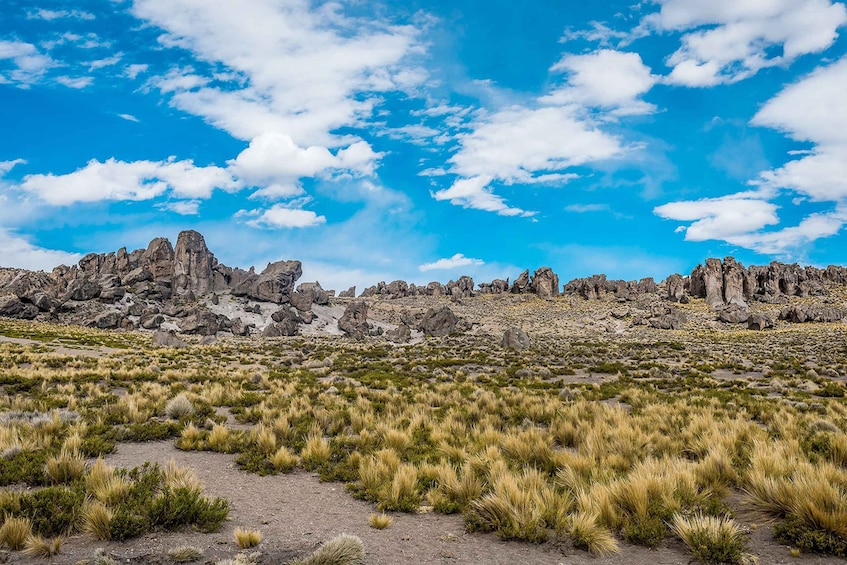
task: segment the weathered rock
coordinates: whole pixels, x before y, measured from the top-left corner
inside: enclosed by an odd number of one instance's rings
[[[297,335],[301,319],[299,315],[289,307],[285,306],[270,316],[274,323],[267,326],[262,333],[262,337],[271,337],[292,336]]]
[[[529,270],[527,269],[519,275],[512,285],[510,291],[514,294],[521,294],[526,293],[529,289],[530,285],[529,274]]]
[[[672,274],[666,279],[667,295],[668,299],[672,302],[680,302],[685,293],[684,290],[684,280],[682,276],[678,274]]]
[[[100,329],[113,329],[119,327],[123,321],[123,317],[120,313],[113,311],[109,311],[100,314],[95,317],[92,322],[91,325]]]
[[[764,314],[759,313],[750,315],[748,322],[748,329],[760,331],[774,327],[774,323],[772,319],[768,316]]]
[[[543,299],[550,299],[559,295],[559,277],[548,267],[542,267],[535,271],[530,286],[531,291]]]
[[[385,293],[391,298],[397,298],[406,297],[408,290],[408,282],[401,280],[395,280],[390,283],[386,286]]]
[[[154,280],[162,278],[169,279],[173,276],[173,268],[174,250],[169,241],[165,238],[155,238],[150,243],[141,256],[140,261],[143,267],[147,269],[152,275]]]
[[[213,268],[217,262],[207,246],[204,237],[198,232],[190,230],[180,232],[174,252],[173,263],[173,287],[179,294],[190,290],[200,295],[209,293],[214,288]]]
[[[180,338],[172,331],[156,331],[153,335],[153,344],[161,347],[180,348],[189,347],[189,344]]]
[[[650,326],[658,329],[675,330],[681,329],[687,320],[686,315],[679,309],[671,307],[663,308],[663,313],[657,315],[654,312],[654,316],[649,321]]]
[[[214,335],[218,332],[228,328],[232,325],[225,316],[219,315],[204,309],[195,309],[188,315],[177,323],[181,331],[187,334]]]
[[[317,282],[310,282],[302,283],[296,287],[298,292],[311,292],[312,296],[312,303],[319,305],[328,305],[330,301],[331,296],[334,296],[334,291],[325,290],[321,287],[320,283],[316,281]]]
[[[802,305],[796,305],[783,309],[780,313],[779,318],[793,323],[816,322],[837,322],[847,317],[847,312],[841,308],[829,307],[818,307]]]
[[[362,339],[368,332],[367,316],[368,312],[368,303],[365,301],[354,301],[347,306],[342,316],[337,323],[338,328],[344,332],[349,337],[355,339]]]
[[[233,290],[233,294],[247,297],[255,300],[280,304],[287,303],[297,280],[302,274],[302,264],[298,261],[279,261],[268,265],[264,271],[257,277],[246,280]]]
[[[233,335],[240,336],[245,336],[250,334],[250,330],[256,326],[251,323],[244,323],[240,317],[237,317],[232,320],[231,327],[231,331]]]
[[[411,329],[408,325],[400,323],[395,329],[385,332],[385,337],[390,341],[396,343],[408,343],[411,339]]]
[[[141,327],[145,329],[150,330],[159,328],[164,321],[164,316],[157,313],[141,316],[140,323]]]
[[[155,280],[152,272],[143,267],[139,267],[132,270],[122,278],[121,283],[124,286],[130,287],[138,283]]]
[[[308,289],[306,290],[298,290],[292,293],[290,297],[290,304],[302,313],[305,312],[310,311],[312,306],[315,295],[313,289]]]
[[[67,299],[78,301],[85,301],[94,299],[99,297],[101,290],[100,286],[95,282],[89,279],[77,279],[70,284],[68,290]]]
[[[419,325],[419,330],[428,336],[441,337],[456,333],[457,329],[458,318],[448,306],[444,306],[440,308],[430,308],[424,315]]]
[[[33,319],[38,315],[39,311],[38,307],[30,303],[25,303],[16,296],[12,295],[0,296],[0,316],[22,319]]]
[[[724,323],[737,324],[747,322],[749,318],[749,313],[748,308],[737,303],[733,302],[720,309],[718,313],[718,319]]]
[[[514,327],[509,327],[504,333],[501,340],[501,345],[503,348],[521,350],[528,349],[531,345],[531,341],[529,337],[522,329]]]
[[[723,294],[723,271],[720,259],[710,258],[706,260],[703,276],[705,295],[705,301],[708,306],[716,306],[724,303]]]
[[[351,286],[348,290],[339,292],[338,297],[341,298],[355,298],[356,292],[356,286]]]
[[[723,299],[726,304],[732,304],[747,308],[747,305],[744,299],[744,283],[746,271],[742,265],[736,262],[733,257],[726,257],[723,262]]]

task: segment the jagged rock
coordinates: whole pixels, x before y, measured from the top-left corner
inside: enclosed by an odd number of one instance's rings
[[[733,302],[720,309],[718,313],[718,319],[724,323],[737,324],[747,322],[749,318],[749,313],[748,308],[737,303]]]
[[[446,286],[446,294],[450,296],[455,300],[459,300],[463,298],[468,298],[474,295],[474,289],[475,285],[473,279],[468,276],[462,276],[456,281],[450,280]]]
[[[156,331],[153,335],[153,344],[161,347],[180,348],[189,347],[189,344],[180,338],[172,331]]]
[[[325,290],[321,287],[320,283],[316,281],[317,282],[310,282],[302,283],[297,287],[297,291],[302,292],[312,292],[312,303],[319,305],[329,305],[330,297],[333,296],[335,291],[331,291]]]
[[[232,320],[231,326],[231,331],[233,335],[240,336],[244,336],[249,335],[251,328],[255,328],[255,325],[251,323],[244,323],[240,317],[237,317]]]
[[[768,316],[764,314],[751,314],[748,320],[748,329],[760,331],[774,327],[774,323],[772,319]]]
[[[406,297],[408,290],[408,282],[401,280],[396,280],[389,283],[386,287],[386,294],[388,294],[390,298],[397,298]]]
[[[264,271],[257,277],[249,279],[233,290],[233,294],[250,298],[255,300],[280,304],[287,303],[296,282],[302,274],[302,264],[298,261],[279,261],[268,265]]]
[[[706,304],[710,306],[716,306],[724,303],[723,294],[723,271],[720,259],[708,258],[706,262],[703,274]]]
[[[204,238],[199,232],[188,230],[179,233],[173,256],[173,287],[178,293],[193,291],[198,294],[206,294],[212,290],[214,285],[212,269],[217,262],[207,246]]]
[[[204,335],[200,340],[199,344],[202,346],[208,345],[212,345],[216,343],[217,343],[217,338],[213,335]]]
[[[101,302],[109,303],[118,301],[125,295],[125,291],[121,284],[121,279],[116,275],[112,274],[102,275],[99,281],[99,285],[101,289],[98,298]]]
[[[99,314],[92,321],[91,325],[100,329],[113,329],[120,326],[124,318],[120,313],[114,311],[110,311]]]
[[[622,319],[630,315],[630,309],[627,307],[618,307],[620,308],[615,308],[610,311],[611,316],[617,319]]]
[[[503,348],[521,350],[528,349],[531,345],[531,341],[528,335],[524,331],[519,328],[513,327],[509,327],[504,333],[501,340],[501,345]]]
[[[270,316],[274,323],[267,326],[262,333],[262,337],[270,337],[293,336],[297,334],[300,324],[302,320],[298,314],[289,307],[285,306]]]
[[[385,332],[385,335],[388,340],[395,343],[408,343],[411,339],[411,327],[402,323],[397,328]]]
[[[841,308],[829,307],[816,307],[801,305],[795,305],[785,309],[780,312],[779,318],[793,323],[816,322],[837,322],[847,317],[847,313]]]
[[[521,294],[526,293],[529,288],[530,284],[529,275],[529,270],[527,269],[519,275],[512,285],[510,292],[516,294]]]
[[[444,289],[442,284],[438,282],[434,281],[427,284],[425,291],[426,295],[431,296],[442,296],[444,293]]]
[[[742,265],[736,262],[733,257],[726,257],[723,262],[723,283],[724,303],[746,307],[747,305],[744,299],[744,283],[746,271]]]
[[[368,303],[365,301],[356,301],[349,304],[346,308],[342,316],[337,323],[338,328],[344,332],[349,337],[355,339],[362,339],[368,332],[367,316],[368,312]]]
[[[177,324],[182,332],[187,334],[214,335],[218,332],[228,328],[232,325],[225,316],[219,315],[207,310],[201,309],[195,309],[184,318],[180,320]]]
[[[338,297],[341,298],[355,298],[356,292],[356,286],[351,286],[348,290],[339,292]]]
[[[155,238],[150,243],[141,256],[140,261],[144,267],[152,274],[154,280],[162,278],[169,279],[173,276],[173,268],[174,250],[169,241],[165,238]]]
[[[141,316],[140,323],[141,327],[145,329],[150,330],[159,328],[164,321],[164,316],[157,313]]]
[[[535,271],[529,289],[542,299],[550,299],[559,295],[559,277],[548,267],[542,267]]]
[[[290,297],[290,304],[302,313],[305,312],[310,311],[314,300],[314,292],[310,289],[305,290],[298,290],[292,293]]]
[[[25,303],[15,295],[8,295],[0,297],[0,316],[29,320],[34,318],[38,315],[39,311],[38,307],[29,303]]]
[[[377,337],[383,335],[384,331],[385,330],[381,327],[377,326],[375,327],[369,324],[368,329],[368,335],[373,337]]]
[[[448,306],[444,306],[440,308],[430,308],[424,315],[419,325],[418,329],[428,336],[441,337],[456,333],[458,320],[456,316]]]
[[[154,280],[153,273],[143,267],[139,267],[132,270],[121,279],[121,283],[123,286],[130,287],[139,283]]]
[[[684,290],[684,280],[682,276],[678,274],[672,274],[666,279],[667,295],[668,299],[672,302],[680,302],[685,293]]]
[[[658,329],[670,329],[677,330],[681,329],[687,320],[686,315],[679,309],[671,307],[663,308],[663,313],[656,315],[649,320],[650,327],[651,326]]]
[[[87,279],[79,279],[72,282],[69,286],[67,296],[68,299],[78,301],[85,301],[94,299],[99,297],[101,290],[100,286],[94,281]]]

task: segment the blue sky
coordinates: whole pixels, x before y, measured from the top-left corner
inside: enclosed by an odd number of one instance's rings
[[[443,281],[468,273],[480,282],[548,264],[566,280],[599,272],[626,279],[688,271],[706,257],[732,255],[748,265],[780,260],[822,265],[845,262],[847,195],[847,7],[829,0],[661,0],[634,2],[455,0],[312,2],[304,0],[144,0],[4,0],[0,14],[0,265],[45,268],[76,261],[82,253],[144,247],[151,238],[197,228],[222,263],[244,267],[281,259],[303,260],[305,278],[338,289],[400,278],[414,282]]]

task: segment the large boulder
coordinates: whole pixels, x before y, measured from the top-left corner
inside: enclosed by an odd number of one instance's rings
[[[152,340],[154,345],[162,347],[181,348],[189,347],[189,344],[180,338],[172,331],[155,331]]]
[[[724,323],[737,324],[747,322],[749,318],[749,312],[747,306],[742,306],[734,302],[720,309],[718,313],[718,319]]]
[[[385,337],[390,341],[396,343],[408,343],[411,339],[411,327],[402,323],[397,328],[385,332]]]
[[[666,307],[668,308],[663,308],[661,312],[657,312],[649,321],[650,326],[654,328],[668,330],[677,330],[681,329],[687,320],[685,313],[677,308],[673,307]]]
[[[140,260],[141,264],[152,274],[153,279],[170,279],[173,275],[173,268],[174,250],[170,242],[167,238],[155,238],[150,243],[147,248],[142,254]]]
[[[218,331],[231,328],[231,322],[224,316],[216,314],[208,310],[202,309],[194,309],[186,316],[178,321],[178,325],[181,331],[186,334],[215,335]]]
[[[255,300],[280,304],[288,303],[296,282],[302,274],[302,265],[300,261],[280,261],[269,264],[263,272],[257,277],[252,277],[246,280],[233,290],[233,294],[244,296]]]
[[[543,299],[550,299],[559,295],[559,277],[548,267],[542,267],[535,271],[530,286],[531,291]]]
[[[679,274],[672,274],[666,279],[667,295],[668,299],[672,302],[680,302],[685,293],[684,288],[684,278]]]
[[[744,299],[744,282],[746,275],[746,269],[732,257],[725,257],[723,264],[723,284],[724,300],[727,304],[739,306],[745,308],[747,305]]]
[[[90,325],[91,325],[100,329],[112,329],[120,327],[124,319],[124,318],[119,312],[113,311],[109,311],[98,314],[92,321]]]
[[[759,313],[750,315],[748,322],[748,329],[753,330],[759,331],[775,327],[774,326],[774,323],[771,317],[764,314]]]
[[[293,336],[298,334],[299,325],[302,321],[298,313],[287,306],[284,306],[271,315],[272,323],[265,328],[262,333],[262,337],[270,337]]]
[[[81,301],[91,300],[99,297],[101,292],[101,286],[92,280],[87,278],[73,280],[69,286],[66,298],[70,300]]]
[[[310,311],[315,297],[315,293],[311,288],[306,290],[297,290],[290,295],[290,304],[297,309],[301,313]]]
[[[513,327],[509,327],[504,333],[501,340],[501,347],[508,349],[523,350],[529,348],[531,345],[531,341],[528,335],[524,331],[519,328]]]
[[[209,251],[204,238],[199,232],[190,230],[180,232],[174,252],[173,259],[173,288],[179,293],[191,291],[198,295],[204,295],[212,291],[214,287],[213,268],[217,262],[213,254]]]
[[[19,297],[12,295],[0,296],[0,316],[22,319],[33,319],[38,315],[39,311],[38,307],[30,303],[24,303]]]
[[[520,294],[524,293],[528,291],[530,286],[529,274],[529,270],[527,269],[519,275],[512,285],[510,291],[515,294]]]
[[[425,313],[423,318],[419,324],[419,330],[423,332],[426,336],[441,337],[446,336],[457,332],[458,318],[447,305],[440,308],[431,308]]]
[[[703,273],[703,280],[706,304],[710,306],[716,306],[724,303],[723,292],[723,268],[720,260],[716,258],[710,258],[706,260],[704,272]]]
[[[337,323],[338,328],[344,332],[349,337],[355,339],[361,339],[368,334],[367,313],[368,315],[368,302],[359,300],[352,302],[347,306],[342,316]]]

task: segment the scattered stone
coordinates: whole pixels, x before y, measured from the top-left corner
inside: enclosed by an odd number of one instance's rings
[[[509,327],[504,333],[501,340],[501,344],[502,348],[520,350],[528,349],[531,345],[531,341],[529,337],[522,329],[514,327]]]

